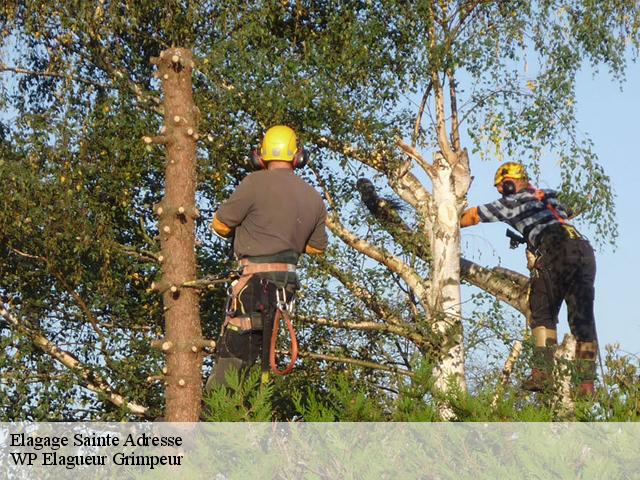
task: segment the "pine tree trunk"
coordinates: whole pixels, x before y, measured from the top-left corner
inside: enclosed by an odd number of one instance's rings
[[[195,239],[195,220],[198,214],[195,204],[196,176],[196,151],[198,111],[193,101],[191,76],[193,67],[191,51],[179,48],[164,50],[158,58],[151,59],[158,67],[164,95],[164,126],[159,137],[145,137],[145,143],[165,144],[167,154],[165,195],[160,204],[153,207],[159,219],[161,250],[162,276],[153,286],[162,294],[165,316],[165,338],[159,342],[154,342],[166,355],[167,361],[165,370],[166,394],[165,421],[180,422],[198,421],[200,416],[202,388],[202,334],[199,313],[199,290],[180,287],[184,282],[195,280],[196,272]]]

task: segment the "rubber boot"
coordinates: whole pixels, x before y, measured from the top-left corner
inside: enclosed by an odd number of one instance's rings
[[[554,355],[557,348],[557,335],[556,330],[549,329],[545,327],[536,327],[532,331],[535,343],[532,359],[532,371],[528,378],[523,382],[522,389],[533,392],[539,392],[547,390],[551,387],[553,380]]]
[[[596,341],[586,342],[578,341],[576,345],[576,365],[577,383],[576,396],[579,398],[589,399],[595,397],[595,388],[594,383],[596,376],[596,360],[598,348]]]

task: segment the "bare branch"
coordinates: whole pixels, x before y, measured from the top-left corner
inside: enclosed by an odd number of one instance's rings
[[[121,395],[113,391],[109,385],[99,376],[85,366],[71,354],[59,348],[45,337],[32,328],[20,323],[20,321],[4,307],[0,307],[0,315],[4,317],[13,328],[13,330],[24,334],[29,338],[44,352],[75,373],[79,375],[82,386],[104,397],[110,402],[118,407],[123,408],[135,415],[145,417],[148,411],[148,408],[127,400]]]
[[[332,320],[320,317],[298,316],[296,318],[305,323],[313,323],[319,325],[348,330],[365,331],[372,331],[397,335],[410,340],[420,347],[424,347],[428,346],[428,341],[423,335],[408,328],[398,325],[392,325],[375,322],[366,321],[358,322],[350,321]]]
[[[523,343],[517,339],[514,343],[501,374],[500,381],[492,400],[491,407],[495,408],[500,397],[504,389],[508,382],[514,366],[522,351]]]
[[[438,143],[444,157],[450,165],[454,165],[456,162],[456,156],[451,147],[448,137],[446,127],[446,120],[444,94],[441,82],[436,72],[432,72],[431,77],[435,95],[436,119],[436,128]]]
[[[307,358],[318,361],[325,361],[349,364],[365,368],[384,371],[392,373],[412,377],[416,376],[413,372],[403,369],[382,365],[372,362],[350,358],[319,354],[303,351],[298,353],[301,358]]]
[[[109,88],[109,86],[101,83],[89,80],[76,76],[50,71],[34,71],[16,67],[10,67],[1,63],[0,64],[0,72],[10,72],[23,75],[58,78],[75,81],[100,88],[105,89]]]
[[[461,145],[459,131],[459,126],[457,102],[456,83],[453,71],[451,69],[447,69],[447,75],[449,88],[451,109],[451,130],[452,142],[454,151],[459,152],[461,148]]]
[[[402,140],[399,138],[396,142],[397,146],[401,148],[407,155],[417,162],[424,171],[432,178],[436,175],[435,171],[434,166],[427,162],[417,149],[413,147],[408,145]]]
[[[427,287],[424,281],[413,269],[396,257],[384,250],[376,247],[358,237],[343,226],[334,214],[327,217],[326,224],[329,229],[345,243],[358,251],[382,264],[400,276],[419,299],[425,298]]]
[[[412,147],[416,147],[419,136],[422,119],[426,105],[432,89],[432,84],[430,81],[426,89],[421,101],[418,113],[416,117],[412,139]]]

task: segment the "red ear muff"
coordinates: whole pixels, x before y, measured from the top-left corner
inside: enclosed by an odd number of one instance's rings
[[[255,170],[261,170],[266,168],[266,166],[262,158],[257,149],[253,149],[250,156],[249,157],[249,161],[251,165],[251,167]]]
[[[309,160],[309,155],[308,151],[301,147],[297,151],[293,158],[292,164],[294,168],[302,168],[308,164]]]

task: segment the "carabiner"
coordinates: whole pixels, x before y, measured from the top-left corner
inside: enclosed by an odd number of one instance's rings
[[[282,311],[287,311],[286,291],[284,287],[276,289],[276,305],[278,309]]]

